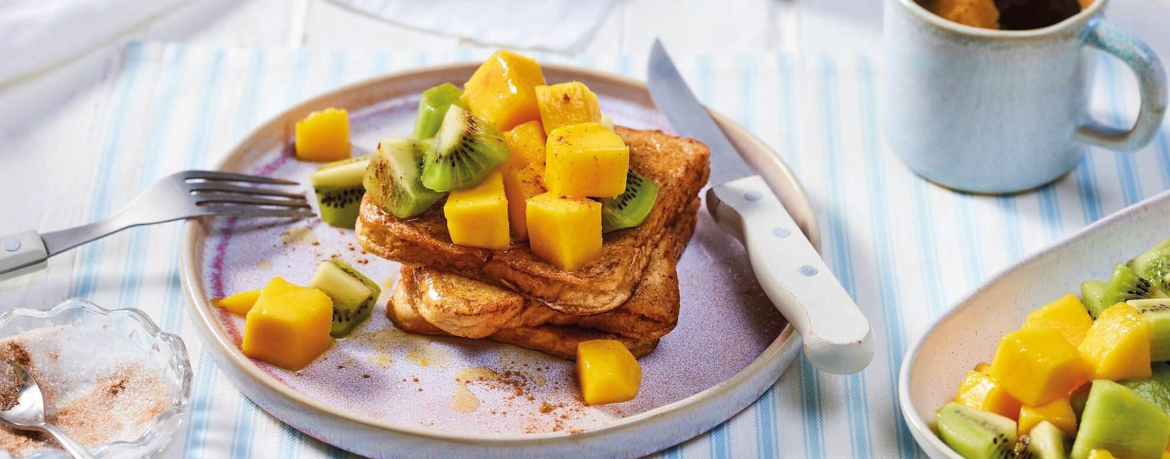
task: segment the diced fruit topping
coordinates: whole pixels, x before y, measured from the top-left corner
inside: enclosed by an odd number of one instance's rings
[[[1112,381],[1094,380],[1071,453],[1072,459],[1088,459],[1093,450],[1104,450],[1124,459],[1157,459],[1165,449],[1170,433],[1170,418],[1161,408],[1129,389]]]
[[[509,130],[521,123],[539,119],[540,113],[534,87],[546,84],[540,66],[532,59],[506,50],[501,50],[490,56],[476,71],[464,86],[463,98],[471,112],[485,119],[502,130]]]
[[[217,307],[225,310],[233,314],[243,316],[251,309],[259,297],[261,292],[260,290],[251,290],[232,295],[225,298],[213,299],[212,304]]]
[[[477,186],[469,189],[452,191],[444,206],[444,211],[450,236],[453,243],[460,245],[493,249],[507,249],[510,243],[509,230],[508,205],[501,173],[493,172]]]
[[[1091,450],[1086,459],[1119,459],[1106,450],[1094,449],[1096,450]]]
[[[332,301],[332,320],[330,335],[336,338],[346,336],[359,324],[369,316],[381,292],[378,285],[343,261],[335,258],[320,264],[309,286],[320,290],[329,296]]]
[[[1149,325],[1137,309],[1126,303],[1120,303],[1103,311],[1088,332],[1085,339],[1078,348],[1091,369],[1092,379],[1107,379],[1115,381],[1151,376],[1149,334]]]
[[[544,179],[546,135],[539,121],[531,121],[519,125],[504,133],[504,139],[510,150],[510,154],[499,169],[502,173],[509,209],[509,221],[512,234],[518,239],[525,240],[528,236],[526,220],[526,203],[527,199],[547,191]]]
[[[1021,403],[1010,395],[986,374],[978,371],[969,371],[960,384],[958,392],[954,401],[981,410],[995,413],[1014,420],[1021,413]]]
[[[1096,317],[1093,315],[1116,303],[1106,304],[1106,293],[1109,289],[1107,282],[1092,280],[1081,283],[1081,299],[1091,317]]]
[[[1064,442],[1064,433],[1057,427],[1053,424],[1047,421],[1042,421],[1028,432],[1028,439],[1026,451],[1032,456],[1017,455],[1017,459],[1067,459]]]
[[[1170,361],[1170,299],[1147,299],[1143,300],[1131,300],[1127,302],[1139,311],[1149,325],[1150,337],[1151,360],[1159,362]]]
[[[957,403],[949,403],[935,412],[939,436],[947,445],[965,458],[972,459],[984,459],[1013,458],[1017,435],[1016,423],[1010,419],[993,413],[982,411]]]
[[[1130,389],[1159,406],[1170,415],[1170,364],[1160,362],[1152,364],[1152,375],[1148,378],[1134,379],[1122,382],[1121,384]]]
[[[1095,319],[1099,317],[1100,313],[1118,303],[1136,299],[1157,298],[1166,298],[1166,294],[1157,286],[1137,274],[1125,264],[1117,263],[1112,276],[1104,291],[1097,291],[1098,285],[1092,284],[1090,293],[1095,297],[1084,300],[1091,316]],[[1083,292],[1086,287],[1082,285]]]
[[[603,126],[610,130],[614,130],[615,128],[614,122],[612,116],[604,112],[601,116],[599,123]]]
[[[294,286],[278,278],[262,291],[259,298],[246,316],[242,348],[246,355],[292,371],[298,370],[309,364],[333,343],[329,334],[331,326],[332,302],[326,294],[317,289]]]
[[[641,176],[630,169],[627,174],[625,191],[617,197],[601,199],[602,207],[602,227],[604,233],[638,226],[647,218],[655,203],[658,192],[658,185],[651,180]]]
[[[1170,286],[1167,282],[1170,275],[1170,239],[1166,239],[1146,252],[1131,260],[1126,264],[1131,268],[1139,275],[1153,283],[1158,284],[1163,290]]]
[[[444,193],[436,192],[424,187],[421,181],[422,155],[417,142],[405,139],[383,139],[379,144],[366,169],[363,182],[365,192],[369,194],[372,203],[399,218],[409,218],[422,214],[443,197]]]
[[[361,200],[365,190],[361,184],[370,160],[369,155],[361,157],[344,159],[322,165],[309,177],[317,198],[321,219],[332,226],[353,229],[358,216]]]
[[[469,188],[476,186],[509,156],[509,150],[498,129],[483,119],[455,105],[448,109],[438,133],[424,156],[422,184],[433,191],[446,191]]]
[[[573,271],[591,262],[600,255],[602,246],[601,213],[601,203],[592,200],[580,198],[561,198],[551,193],[546,193],[527,199],[526,215],[530,245],[533,252],[542,259],[564,270]]]
[[[597,97],[585,84],[578,82],[569,82],[546,86],[536,86],[535,91],[538,102],[541,120],[546,133],[550,133],[558,127],[590,122],[599,122],[602,116]]]
[[[597,123],[584,123],[558,128],[550,133],[547,146],[547,171],[546,181],[551,192],[559,196],[580,197],[613,197],[624,193],[629,167],[629,149],[618,135]]]
[[[1026,434],[1039,424],[1046,421],[1051,423],[1070,436],[1075,436],[1077,428],[1077,419],[1068,397],[1063,397],[1041,406],[1033,407],[1024,406],[1020,409],[1018,421],[1020,435]]]
[[[632,400],[637,394],[641,381],[641,369],[633,354],[618,340],[592,340],[579,343],[577,351],[577,371],[583,398],[586,404],[593,405],[622,402]]]
[[[1068,342],[1060,332],[1053,330],[1017,330],[1006,335],[1001,339],[990,369],[990,376],[1015,398],[1028,406],[1043,405],[1066,395],[1088,379],[1089,369],[1078,350]]]
[[[1060,331],[1073,346],[1077,346],[1083,341],[1086,334],[1093,323],[1093,319],[1089,315],[1085,307],[1075,295],[1069,294],[1057,300],[1028,314],[1025,319],[1022,329],[1048,329]]]
[[[454,104],[466,109],[466,105],[461,99],[463,92],[451,83],[445,83],[426,90],[422,94],[412,137],[416,140],[422,141],[431,139],[438,131],[441,123],[450,106]]]
[[[337,161],[347,158],[351,155],[348,112],[343,109],[329,108],[324,110],[311,113],[304,119],[296,123],[295,130],[295,150],[297,158],[304,161],[324,162]]]

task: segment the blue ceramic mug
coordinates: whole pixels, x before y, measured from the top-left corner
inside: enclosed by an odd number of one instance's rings
[[[1036,30],[1006,31],[975,28],[955,23],[934,15],[912,0],[886,0],[884,13],[885,97],[883,120],[889,146],[912,170],[929,180],[951,188],[980,193],[1006,193],[1036,188],[1072,171],[1090,144],[1126,153],[1144,147],[1157,132],[1167,108],[1166,75],[1157,57],[1143,42],[1101,19],[1107,0],[1098,0],[1076,15],[1054,25]],[[1096,48],[1122,59],[1137,75],[1142,104],[1135,125],[1127,129],[1106,126],[1088,117],[1088,102],[1094,56],[1087,54],[1085,46]]]

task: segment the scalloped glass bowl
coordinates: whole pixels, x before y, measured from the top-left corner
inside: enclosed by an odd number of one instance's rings
[[[185,417],[190,394],[192,372],[185,345],[179,337],[160,330],[150,318],[141,311],[133,308],[108,310],[85,300],[73,298],[47,310],[20,308],[9,310],[0,315],[0,340],[36,329],[58,326],[79,325],[98,327],[128,338],[133,345],[148,353],[148,361],[158,365],[168,385],[170,395],[165,408],[135,441],[115,442],[103,446],[92,452],[99,459],[152,457],[167,445]],[[31,459],[69,458],[62,450],[48,450],[25,457]],[[0,458],[12,457],[4,451],[0,451]]]

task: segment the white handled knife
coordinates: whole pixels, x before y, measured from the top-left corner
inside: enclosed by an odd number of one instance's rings
[[[721,228],[737,237],[744,246],[757,279],[771,301],[803,338],[805,354],[813,365],[823,371],[836,374],[853,374],[865,368],[873,358],[873,334],[866,318],[829,269],[767,183],[751,169],[688,87],[660,42],[656,40],[651,51],[648,67],[649,92],[653,100],[679,134],[702,141],[710,148],[711,169],[706,200],[709,212]]]

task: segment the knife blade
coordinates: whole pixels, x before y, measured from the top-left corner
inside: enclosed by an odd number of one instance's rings
[[[803,339],[805,353],[811,363],[820,370],[837,374],[851,374],[863,370],[872,359],[874,349],[872,332],[866,318],[829,269],[765,180],[755,174],[705,108],[692,93],[661,43],[655,40],[648,64],[648,84],[651,98],[679,134],[697,139],[709,146],[711,167],[706,203],[710,214],[720,228],[738,238],[746,250],[753,272],[767,296]]]
[[[652,99],[674,128],[682,135],[700,140],[709,147],[711,168],[708,183],[717,184],[756,174],[743,159],[721,129],[689,88],[660,41],[656,40],[651,51],[648,68],[649,91]]]

